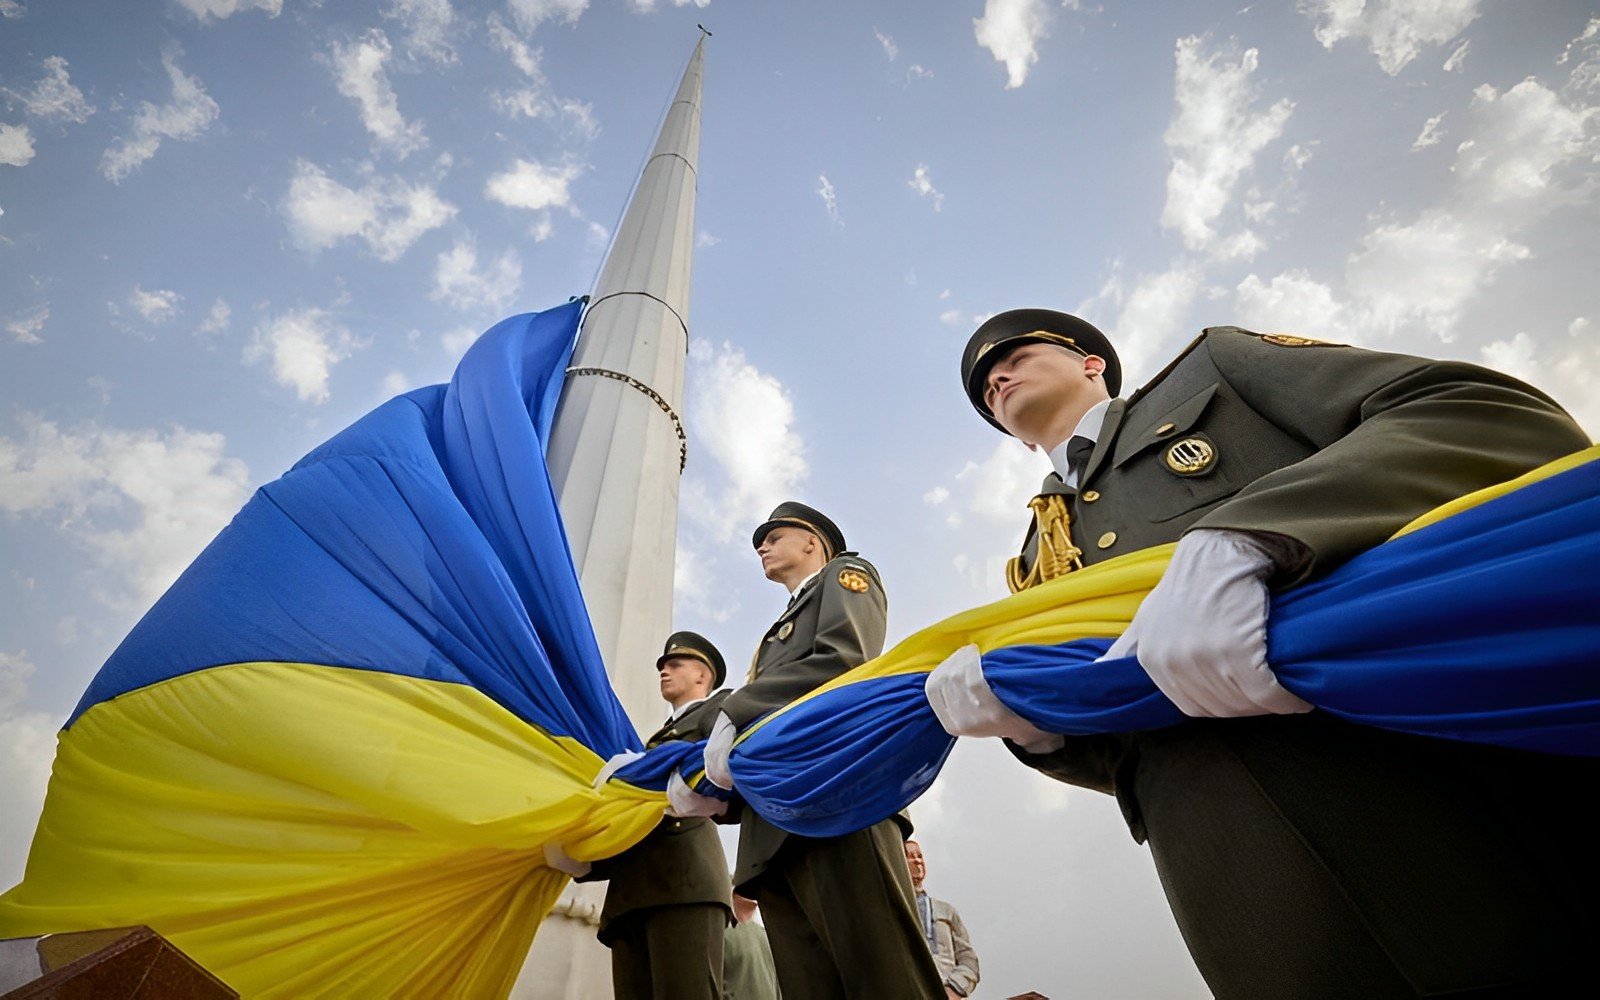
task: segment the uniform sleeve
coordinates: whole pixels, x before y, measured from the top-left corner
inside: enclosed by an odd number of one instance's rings
[[[1456,497],[1517,476],[1589,444],[1587,436],[1557,404],[1536,389],[1497,372],[1460,362],[1438,361],[1334,345],[1283,347],[1244,332],[1225,330],[1206,340],[1219,372],[1250,407],[1317,450],[1307,458],[1255,480],[1190,527],[1265,532],[1289,539],[1274,585],[1289,585],[1324,573],[1386,539],[1414,518]]]
[[[735,691],[723,702],[722,709],[740,730],[765,713],[782,707],[836,676],[880,654],[886,633],[886,597],[874,573],[858,573],[867,580],[868,590],[856,593],[840,583],[841,565],[831,562],[822,572],[817,584],[819,606],[816,632],[811,652],[805,658],[766,673]]]
[[[954,907],[949,907],[949,919],[952,935],[955,967],[945,978],[946,982],[962,994],[969,996],[973,993],[979,981],[979,960],[964,922]]]

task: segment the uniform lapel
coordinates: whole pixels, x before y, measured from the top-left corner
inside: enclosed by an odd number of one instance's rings
[[[1111,401],[1107,409],[1092,454],[1078,478],[1079,491],[1091,480],[1113,449],[1119,426],[1128,405],[1125,400],[1119,398]]]

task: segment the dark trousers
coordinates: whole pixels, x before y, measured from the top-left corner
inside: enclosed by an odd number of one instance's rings
[[[784,1000],[902,1000],[943,1000],[945,994],[917,915],[901,834],[892,818],[867,829],[836,838],[815,839],[791,837],[758,882],[758,898]]]
[[[652,907],[627,913],[612,922],[609,929],[614,990],[617,1000],[721,1000],[723,939],[727,921],[727,909],[713,904],[680,904]]]
[[[1600,790],[1600,762],[1481,747],[1385,732],[1317,715],[1196,722],[1136,738],[1135,793],[1160,878],[1191,954],[1217,1000],[1381,1000],[1418,997],[1499,998],[1572,995],[1572,985],[1592,980],[1588,956],[1600,930],[1597,861],[1591,833],[1572,819],[1567,808]]]

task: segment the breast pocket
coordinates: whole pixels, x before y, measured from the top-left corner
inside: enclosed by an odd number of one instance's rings
[[[1117,492],[1131,494],[1141,514],[1151,522],[1164,523],[1224,501],[1249,481],[1242,454],[1237,454],[1221,429],[1229,426],[1232,400],[1214,383],[1167,410],[1156,420],[1142,421],[1138,429],[1117,443],[1113,462]]]

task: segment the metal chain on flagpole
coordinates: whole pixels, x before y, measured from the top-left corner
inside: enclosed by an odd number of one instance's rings
[[[596,375],[620,381],[638,390],[652,400],[671,420],[680,443],[680,474],[685,470],[687,454],[687,436],[683,425],[679,417],[664,397],[650,386],[628,374],[598,367],[570,367],[565,370],[566,375]]]

